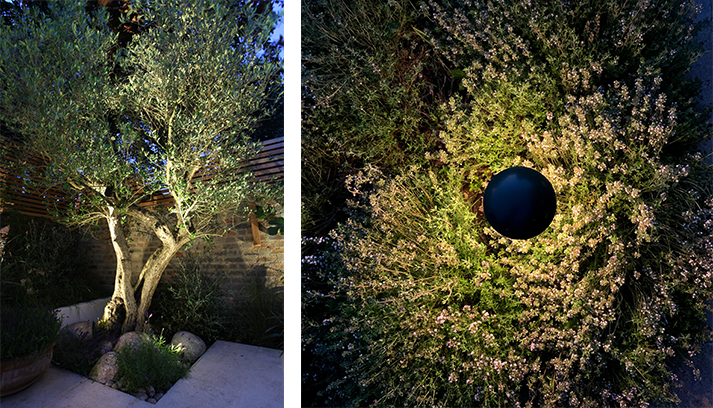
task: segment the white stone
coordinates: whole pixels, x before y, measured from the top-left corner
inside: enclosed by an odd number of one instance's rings
[[[199,357],[205,353],[206,349],[206,345],[204,341],[194,334],[188,332],[182,331],[175,334],[172,338],[171,345],[180,346],[183,350],[183,360],[191,363],[195,362]]]
[[[110,381],[113,381],[118,372],[117,353],[111,351],[101,356],[101,357],[89,373],[89,378],[101,383],[105,384]]]
[[[113,350],[114,346],[111,340],[107,340],[102,343],[101,350],[102,354],[104,354],[108,352]]]
[[[138,347],[141,341],[145,341],[148,340],[148,335],[144,333],[132,332],[128,332],[121,336],[114,347],[114,351],[119,352],[124,345],[130,345],[134,347]]]

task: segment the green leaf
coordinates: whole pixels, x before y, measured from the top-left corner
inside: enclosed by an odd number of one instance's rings
[[[465,77],[466,75],[465,71],[464,71],[460,69],[453,69],[449,71],[451,75],[454,79],[459,80]]]

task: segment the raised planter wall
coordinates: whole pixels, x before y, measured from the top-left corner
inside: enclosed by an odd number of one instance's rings
[[[70,324],[82,321],[90,321],[98,322],[101,317],[102,317],[105,307],[111,298],[107,298],[99,299],[74,305],[63,307],[57,309],[57,314],[62,320],[62,328]]]

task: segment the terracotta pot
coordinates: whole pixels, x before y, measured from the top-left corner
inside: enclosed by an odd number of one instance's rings
[[[54,342],[47,349],[34,356],[29,355],[21,357],[18,360],[12,359],[0,362],[0,371],[1,377],[0,392],[0,396],[4,396],[12,394],[22,390],[28,387],[36,381],[39,377],[49,366],[52,359]]]

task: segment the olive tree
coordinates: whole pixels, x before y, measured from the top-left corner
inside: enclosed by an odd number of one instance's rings
[[[42,176],[35,190],[52,187],[67,191],[67,199],[78,204],[56,215],[67,224],[81,226],[106,220],[117,262],[114,292],[101,323],[111,325],[124,322],[123,330],[144,330],[144,317],[162,273],[176,252],[191,242],[223,234],[230,225],[225,216],[246,216],[250,203],[267,204],[279,199],[279,186],[256,181],[245,169],[246,160],[258,152],[260,145],[251,138],[254,129],[272,113],[265,109],[282,84],[280,62],[276,64],[269,38],[278,16],[269,10],[260,13],[252,2],[233,4],[221,1],[175,2],[156,0],[124,3],[118,27],[131,27],[136,35],[123,42],[105,7],[92,10],[82,2],[52,4],[47,14],[28,8],[15,23],[0,27],[0,124],[19,141],[22,153],[43,158],[47,166],[33,167],[19,159],[17,172],[36,172]],[[137,230],[151,232],[162,242],[142,267],[138,280],[133,282],[129,247],[130,233]],[[159,191],[169,191],[174,200],[168,206],[141,206]]]

